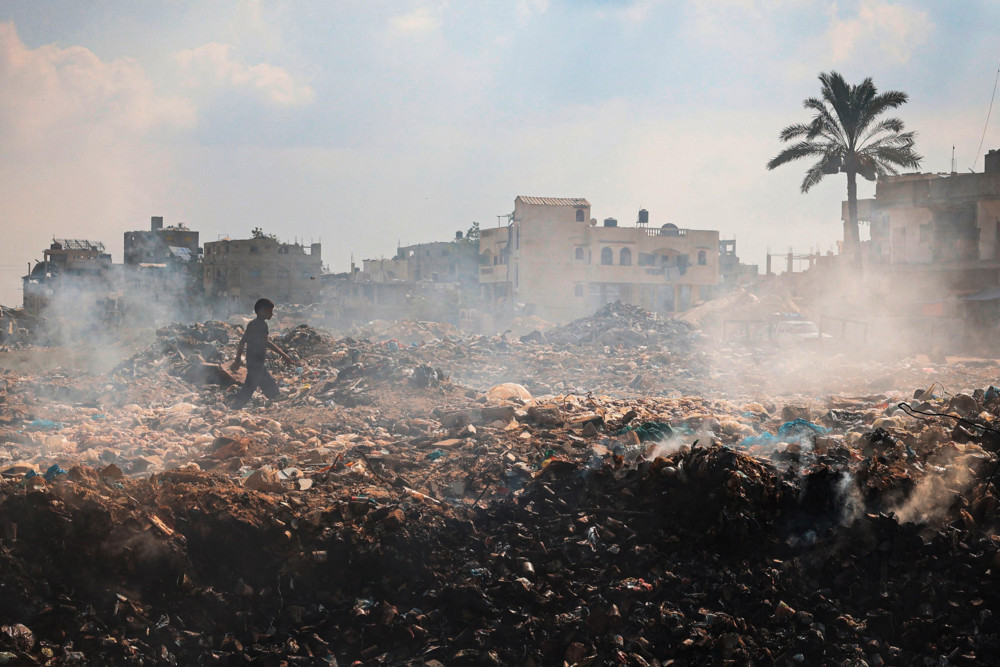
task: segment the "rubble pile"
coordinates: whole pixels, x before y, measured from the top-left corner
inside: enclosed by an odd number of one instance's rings
[[[232,413],[222,400],[236,388],[220,373],[193,372],[228,365],[242,330],[223,322],[163,328],[154,344],[104,375],[61,369],[33,375],[4,370],[0,380],[0,664],[678,665],[723,664],[939,665],[994,664],[1000,659],[1000,598],[991,592],[999,572],[1000,398],[992,362],[926,366],[909,360],[877,370],[910,383],[872,392],[870,379],[846,373],[839,393],[736,396],[716,362],[681,375],[701,358],[694,334],[619,305],[537,340],[448,335],[415,343],[338,338],[305,325],[272,335],[296,364],[272,366],[284,398]],[[627,361],[664,354],[656,392],[631,388]],[[643,345],[609,344],[608,331],[642,332]],[[579,391],[539,391],[561,382]],[[702,380],[707,391],[677,392]]]
[[[576,320],[567,325],[545,333],[545,339],[552,343],[562,343],[582,345],[591,344],[614,347],[618,346],[635,347],[661,344],[684,351],[689,351],[697,337],[696,331],[689,325],[679,320],[665,318],[634,305],[615,302],[602,307],[592,316]]]

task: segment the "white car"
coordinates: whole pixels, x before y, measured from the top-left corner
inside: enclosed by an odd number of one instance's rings
[[[783,345],[792,345],[830,339],[830,334],[821,334],[818,326],[813,322],[805,320],[789,320],[775,323],[772,329],[772,340]]]

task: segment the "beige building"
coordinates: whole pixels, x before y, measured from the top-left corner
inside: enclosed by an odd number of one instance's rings
[[[647,309],[666,314],[682,311],[713,296],[719,284],[719,231],[682,229],[670,223],[651,227],[645,209],[631,226],[619,226],[616,219],[608,218],[601,225],[591,218],[591,204],[584,198],[516,197],[514,210],[499,227],[481,230],[479,280],[484,298],[497,306],[523,303],[539,316],[556,321],[567,321],[593,312],[603,304],[617,301],[639,305]]]
[[[315,243],[310,246],[282,243],[270,236],[252,239],[224,240],[204,243],[203,274],[205,292],[208,299],[233,311],[249,312],[258,298],[266,297],[279,304],[305,304],[319,301],[321,294],[321,244]]]

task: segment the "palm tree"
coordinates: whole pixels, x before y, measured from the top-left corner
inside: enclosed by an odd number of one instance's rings
[[[782,130],[779,136],[783,143],[798,139],[766,164],[768,170],[801,158],[817,158],[816,162],[809,168],[801,185],[801,192],[806,193],[827,175],[843,172],[847,175],[849,220],[844,222],[844,236],[845,250],[852,249],[857,253],[860,247],[857,213],[857,174],[872,182],[879,176],[899,174],[897,167],[913,169],[918,167],[923,157],[913,151],[915,132],[903,132],[904,124],[900,118],[879,118],[885,111],[901,106],[909,99],[905,92],[890,91],[879,94],[870,77],[856,85],[848,85],[840,73],[820,73],[821,98],[807,98],[802,106],[816,113],[810,123],[790,125]]]

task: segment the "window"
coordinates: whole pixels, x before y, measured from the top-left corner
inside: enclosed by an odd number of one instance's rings
[[[639,266],[655,266],[656,260],[656,255],[651,253],[639,253],[637,262]]]
[[[575,297],[583,297],[584,295],[584,286],[581,284],[577,284],[574,289],[574,293]]]
[[[584,250],[582,247],[578,247],[575,251],[575,259],[581,262],[584,258]]]
[[[258,247],[255,245],[251,245],[249,250],[251,254],[252,253],[257,253],[258,251]]]
[[[609,265],[613,264],[613,252],[611,248],[606,247],[601,250],[601,265]]]
[[[576,212],[576,221],[581,222],[585,221],[585,213],[583,209],[577,209]]]
[[[250,278],[260,278],[261,276],[261,270],[258,268],[254,269],[250,269],[248,273]]]
[[[515,230],[515,249],[519,249],[519,238],[520,234],[519,225]]]
[[[629,248],[622,248],[620,251],[619,263],[623,266],[627,266],[631,265],[632,261],[631,252]]]
[[[698,253],[698,265],[707,265],[707,256],[706,251],[700,250]]]

